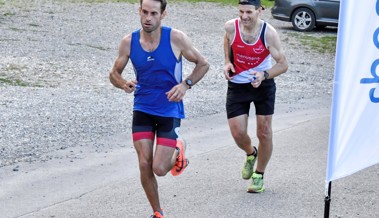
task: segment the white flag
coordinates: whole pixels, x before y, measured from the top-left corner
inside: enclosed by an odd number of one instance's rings
[[[360,170],[379,163],[379,0],[341,0],[338,33],[333,97],[329,143],[329,149],[326,180],[327,183],[334,180],[350,175]]]

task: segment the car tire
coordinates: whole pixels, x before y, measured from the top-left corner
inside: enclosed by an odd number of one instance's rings
[[[315,26],[315,17],[314,13],[310,10],[306,8],[298,8],[293,14],[291,20],[293,27],[298,31],[304,32],[307,31],[311,31]]]

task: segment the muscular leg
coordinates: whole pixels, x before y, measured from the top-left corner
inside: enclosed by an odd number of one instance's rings
[[[160,206],[157,181],[153,172],[153,141],[146,139],[142,139],[134,142],[134,146],[137,152],[139,162],[140,176],[141,183],[152,208],[154,212],[161,208]]]
[[[176,142],[175,140],[177,136],[175,130],[180,124],[180,120],[176,119],[154,116],[142,112],[136,111],[133,114],[133,134],[134,146],[137,152],[139,162],[140,174],[140,179],[146,195],[153,210],[153,212],[157,211],[161,209],[159,198],[158,185],[155,175],[160,176],[164,176],[171,170],[175,163],[178,153],[175,148]],[[171,147],[158,144],[154,153],[154,138],[156,137],[158,143],[164,142],[171,146]]]
[[[164,176],[171,170],[175,163],[178,152],[175,148],[166,146],[158,145],[157,145],[154,157],[153,166],[153,172],[158,176]]]
[[[251,144],[251,139],[247,132],[248,122],[248,114],[244,114],[228,119],[228,121],[231,133],[237,145],[248,154],[252,154],[254,152],[254,148]]]
[[[164,146],[158,145],[153,158],[153,142],[147,139],[143,139],[134,142],[134,146],[136,150],[138,155],[140,172],[140,177],[141,183],[143,187],[147,197],[154,212],[161,209],[159,200],[158,185],[156,178],[154,174],[158,176],[163,176],[167,174],[171,169],[175,163],[177,155],[177,152],[175,148]]]
[[[259,140],[258,155],[256,170],[260,172],[265,172],[265,170],[271,157],[272,152],[273,150],[272,129],[272,115],[258,115],[256,116],[257,126],[257,136]]]

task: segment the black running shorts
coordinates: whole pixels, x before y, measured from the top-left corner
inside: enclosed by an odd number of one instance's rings
[[[245,114],[249,115],[250,107],[251,102],[254,102],[256,115],[270,115],[274,114],[275,97],[276,89],[276,85],[273,79],[267,79],[269,80],[264,80],[258,88],[254,88],[251,83],[241,84],[233,83],[229,81],[228,83],[228,87],[226,103],[227,117],[229,119],[240,115]]]

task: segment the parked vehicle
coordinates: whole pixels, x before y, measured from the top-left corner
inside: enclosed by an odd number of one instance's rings
[[[283,21],[291,22],[295,30],[302,31],[311,31],[314,27],[322,28],[326,26],[338,26],[339,11],[340,5],[340,0],[275,0],[275,3],[271,10],[271,13],[274,18]]]

